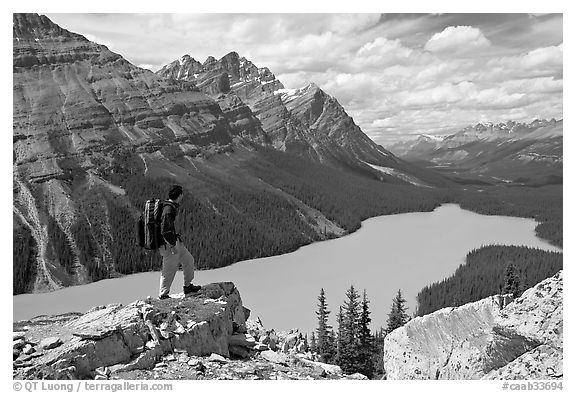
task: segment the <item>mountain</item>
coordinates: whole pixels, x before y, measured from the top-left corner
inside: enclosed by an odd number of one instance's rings
[[[242,102],[248,106],[259,121],[269,141],[275,149],[297,155],[326,164],[341,168],[352,168],[357,171],[367,172],[389,182],[406,182],[419,185],[433,185],[446,184],[445,180],[431,172],[427,173],[414,166],[399,159],[379,145],[373,142],[354,122],[337,100],[326,93],[313,83],[299,89],[286,89],[283,85],[267,67],[258,67],[234,51],[217,60],[212,56],[202,63],[187,55],[161,68],[156,74],[166,77],[191,82],[204,92],[217,100],[225,113],[229,101]]]
[[[188,195],[180,207],[178,229],[201,269],[225,266],[237,261],[293,251],[302,245],[347,234],[358,229],[362,220],[376,215],[431,210],[441,202],[430,187],[413,187],[410,182],[428,185],[446,181],[432,173],[407,164],[372,143],[349,118],[338,103],[314,86],[298,93],[293,101],[279,92],[283,87],[269,71],[242,62],[234,54],[218,61],[210,57],[203,65],[185,57],[194,80],[178,79],[178,72],[165,76],[137,67],[107,48],[56,25],[45,16],[34,14],[13,14],[13,293],[45,291],[160,268],[160,258],[135,246],[133,225],[148,198],[165,198],[166,189],[175,182],[184,185]],[[393,173],[389,176],[370,166],[389,165],[380,170]]]
[[[433,168],[453,178],[466,178],[485,183],[518,183],[530,185],[557,184],[562,182],[563,144],[563,120],[535,120],[528,124],[515,122],[479,124],[467,127],[454,134],[434,137],[421,135],[411,140],[400,142],[390,146],[389,149],[401,157],[412,162],[425,163],[429,168]]]
[[[420,135],[404,140],[396,142],[388,147],[390,151],[393,151],[395,155],[407,160],[413,159],[417,160],[438,148],[441,143],[446,136],[421,134]]]

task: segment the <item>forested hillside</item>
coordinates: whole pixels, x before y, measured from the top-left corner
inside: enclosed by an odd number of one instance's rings
[[[194,184],[184,184],[186,194],[180,207],[177,222],[177,229],[196,260],[197,267],[201,269],[222,267],[242,260],[291,252],[303,245],[330,237],[320,229],[320,233],[313,230],[302,217],[297,207],[290,200],[275,193],[259,190],[250,190],[239,183],[224,182],[212,177],[209,186],[199,181]],[[368,177],[362,177],[276,151],[267,150],[262,153],[265,159],[247,161],[244,170],[314,208],[349,232],[359,229],[362,220],[376,215],[400,213],[410,211],[430,211],[443,202],[442,193],[430,191],[416,193],[414,187],[385,184]],[[144,251],[135,245],[134,224],[147,198],[166,198],[166,191],[174,181],[167,178],[152,178],[141,176],[137,165],[118,166],[108,178],[114,183],[124,188],[130,201],[130,207],[118,202],[118,197],[110,196],[107,201],[115,245],[113,252],[117,272],[123,274],[159,269],[161,261],[156,253]],[[127,157],[118,157],[120,162]]]
[[[452,276],[422,289],[417,296],[417,308],[416,315],[421,316],[430,313],[445,307],[454,307],[485,298],[492,295],[502,293],[505,286],[506,270],[508,266],[512,264],[517,268],[520,288],[528,288],[560,271],[563,265],[563,254],[525,247],[511,246],[489,246],[471,251],[466,258],[466,263],[460,266]]]
[[[562,247],[563,243],[563,185],[551,185],[539,187],[512,186],[496,186],[473,189],[458,193],[458,202],[462,208],[482,214],[522,217],[536,219],[540,224],[535,228],[538,236],[549,241],[553,244]]]
[[[27,227],[19,225],[15,222],[15,229],[13,233],[13,293],[14,295],[26,292],[30,290],[30,283],[35,279],[35,259],[37,246],[32,235]]]

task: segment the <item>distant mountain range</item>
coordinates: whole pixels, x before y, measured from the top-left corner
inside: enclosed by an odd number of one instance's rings
[[[45,16],[34,14],[13,14],[13,114],[14,292],[44,291],[159,267],[157,258],[134,247],[133,224],[147,198],[164,196],[167,185],[178,181],[190,191],[182,210],[181,230],[197,254],[199,268],[221,267],[239,260],[291,251],[310,242],[342,235],[358,228],[360,220],[372,215],[434,208],[424,195],[425,189],[450,184],[443,176],[403,160],[371,141],[335,99],[313,84],[297,90],[286,89],[267,68],[259,68],[233,51],[219,60],[210,57],[202,64],[187,55],[154,73],[135,66],[119,55],[55,24]]]
[[[454,178],[462,177],[480,182],[492,183],[497,182],[531,184],[539,184],[562,183],[563,143],[563,120],[535,120],[528,124],[511,121],[495,124],[491,123],[469,126],[453,134],[440,136],[423,134],[412,139],[391,145],[389,149],[403,159],[438,170]]]

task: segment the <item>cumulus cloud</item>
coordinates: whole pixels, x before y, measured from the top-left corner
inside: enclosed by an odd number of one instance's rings
[[[433,35],[424,46],[425,49],[431,52],[440,53],[446,52],[457,53],[468,53],[489,47],[491,45],[490,41],[486,38],[480,29],[470,26],[448,26],[443,31]]]
[[[539,67],[542,68],[555,68],[562,67],[563,61],[563,44],[556,46],[536,49],[531,51],[521,58],[521,66],[526,69],[531,69]]]
[[[403,46],[400,40],[390,40],[384,37],[379,37],[374,40],[363,45],[356,53],[356,59],[361,67],[384,67],[392,65],[408,64],[417,60],[415,54],[414,50]]]

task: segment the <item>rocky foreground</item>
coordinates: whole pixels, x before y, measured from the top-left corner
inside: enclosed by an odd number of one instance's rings
[[[232,282],[208,284],[192,296],[177,295],[167,300],[145,299],[124,306],[120,304],[96,307],[85,314],[74,313],[52,317],[43,316],[15,323],[13,342],[14,351],[13,374],[15,379],[366,379],[362,374],[345,375],[338,366],[321,363],[307,349],[299,331],[279,332],[264,329],[260,321],[249,320],[250,311],[242,305],[240,294]],[[443,309],[425,316],[416,318],[386,336],[384,344],[384,367],[387,379],[559,379],[563,377],[563,275],[562,271],[543,281],[513,300],[510,296],[494,296],[458,307]]]
[[[264,329],[261,323],[248,320],[250,311],[242,305],[240,294],[232,282],[209,284],[192,296],[185,297],[181,294],[166,300],[149,299],[135,302],[125,306],[119,304],[97,307],[84,314],[69,314],[53,317],[42,316],[14,324],[14,347],[13,378],[18,379],[278,379],[368,379],[360,374],[344,375],[340,367],[315,361],[313,355],[307,352],[301,334],[296,331],[285,333]]]
[[[386,336],[384,346],[384,367],[388,379],[557,379],[563,378],[563,272],[562,271],[525,291],[520,297],[513,300],[505,296],[494,296],[458,307],[443,309],[425,316],[416,318]]]

